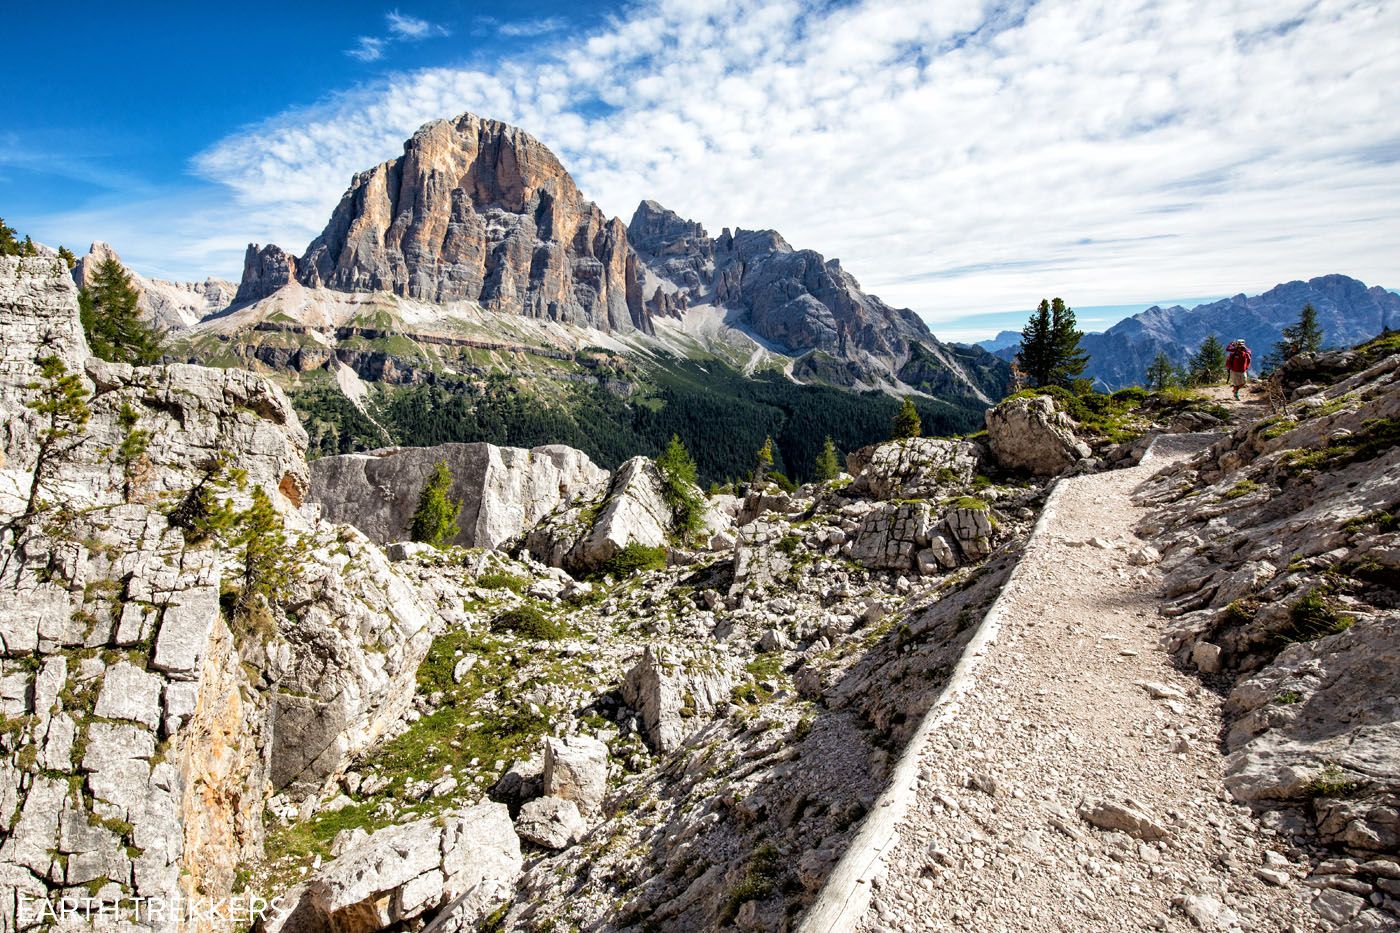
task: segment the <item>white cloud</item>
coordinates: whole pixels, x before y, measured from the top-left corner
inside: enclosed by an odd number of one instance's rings
[[[356,47],[345,51],[347,55],[363,62],[369,62],[376,61],[383,57],[384,40],[371,37],[359,36]]]
[[[775,227],[794,243],[837,257],[868,289],[937,321],[983,310],[1029,307],[1042,295],[1058,294],[1079,305],[1120,303],[1162,296],[1258,291],[1288,279],[1339,271],[1393,286],[1400,280],[1400,60],[1389,38],[1400,33],[1400,4],[1375,0],[1246,0],[1207,11],[1191,0],[1043,0],[1039,2],[864,0],[836,6],[809,0],[661,0],[631,9],[591,34],[566,38],[485,68],[442,68],[395,74],[231,136],[197,158],[197,171],[229,188],[248,217],[275,218],[278,241],[297,251],[317,232],[353,173],[399,153],[402,141],[422,122],[467,110],[515,122],[551,145],[604,210],[626,217],[647,196],[711,226]]]
[[[346,50],[345,54],[363,62],[373,62],[382,59],[390,42],[417,42],[428,38],[449,36],[450,32],[447,28],[424,19],[404,14],[395,9],[385,14],[387,34],[382,37],[358,36],[356,47]]]
[[[502,36],[514,38],[527,38],[541,36],[562,31],[569,26],[568,21],[561,17],[547,17],[542,18],[498,23],[495,30]]]
[[[386,20],[390,33],[399,38],[407,40],[418,40],[435,36],[446,36],[450,34],[446,28],[417,17],[401,14],[397,9],[386,14]]]

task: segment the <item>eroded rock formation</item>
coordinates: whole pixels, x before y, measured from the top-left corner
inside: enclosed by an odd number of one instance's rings
[[[356,175],[325,229],[295,266],[301,283],[346,291],[384,291],[434,302],[473,301],[487,309],[606,330],[650,330],[635,262],[622,221],[608,220],[592,202],[586,201],[554,154],[523,130],[465,113],[457,118],[426,123],[406,144],[403,156]],[[246,284],[252,296],[256,281]]]

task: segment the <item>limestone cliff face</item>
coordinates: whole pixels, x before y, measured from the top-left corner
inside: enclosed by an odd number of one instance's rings
[[[404,155],[357,175],[323,231],[296,266],[301,283],[346,291],[384,291],[434,302],[475,301],[485,308],[606,330],[649,329],[632,252],[621,220],[607,220],[597,206],[583,198],[569,174],[545,146],[520,129],[469,114],[424,125],[405,145]]]
[[[828,260],[815,251],[794,249],[775,231],[724,230],[720,237],[710,237],[701,225],[683,218],[653,201],[641,202],[627,230],[646,272],[647,308],[653,314],[676,313],[692,305],[710,303],[730,310],[733,323],[798,358],[793,375],[836,384],[875,384],[898,380],[936,394],[985,401],[1002,393],[1006,380],[1005,365],[981,350],[955,350],[938,341],[919,317],[907,309],[895,309],[864,290],[836,259]]]
[[[471,547],[495,548],[525,533],[547,515],[606,482],[608,475],[583,453],[563,445],[548,445],[529,450],[483,443],[456,443],[427,448],[402,448],[322,458],[312,462],[312,497],[328,519],[353,524],[380,545],[405,540],[421,491],[438,461],[446,462],[455,480],[451,495],[463,507],[458,522],[461,532],[453,543]]]
[[[79,324],[74,284],[61,261],[0,257],[0,544],[0,827],[0,889],[40,899],[93,891],[106,902],[136,895],[222,896],[232,890],[237,869],[261,852],[264,798],[274,789],[292,800],[317,790],[400,718],[413,693],[414,673],[428,648],[431,614],[378,550],[353,529],[316,524],[298,509],[309,487],[304,432],[281,390],[252,373],[179,365],[134,368],[90,358]],[[180,511],[203,481],[232,509],[245,509],[259,486],[279,513],[295,552],[294,571],[273,612],[236,617],[223,605],[246,560],[235,539],[192,534]],[[38,360],[57,356],[85,391],[91,418],[47,445],[36,514],[25,513],[48,423],[29,406],[43,381]],[[15,901],[0,898],[0,930],[16,929]],[[222,454],[241,471],[211,478]]]

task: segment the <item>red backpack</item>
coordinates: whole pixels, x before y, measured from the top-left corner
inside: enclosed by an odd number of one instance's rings
[[[1248,372],[1252,359],[1252,353],[1247,347],[1236,345],[1231,350],[1227,362],[1227,368],[1234,372]]]

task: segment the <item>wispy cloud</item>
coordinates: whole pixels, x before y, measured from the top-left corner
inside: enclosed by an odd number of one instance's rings
[[[430,22],[424,19],[402,14],[397,9],[386,14],[386,20],[390,33],[399,38],[407,40],[419,40],[436,36],[446,36],[451,34],[445,27]]]
[[[1050,293],[1084,306],[1154,295],[1227,294],[1335,270],[1391,285],[1400,277],[1400,180],[1392,156],[1400,142],[1400,61],[1388,37],[1400,34],[1400,4],[1367,0],[1247,0],[1205,12],[1195,0],[1144,0],[1124,5],[1082,0],[853,0],[662,0],[632,8],[589,34],[545,43],[486,67],[440,68],[391,75],[229,137],[197,158],[197,171],[229,188],[248,217],[279,218],[277,237],[296,250],[317,232],[353,173],[399,153],[402,140],[423,122],[468,110],[515,122],[553,147],[603,209],[627,217],[641,197],[651,197],[710,226],[776,227],[793,243],[837,256],[869,289],[938,321],[980,310],[1026,307]]]
[[[396,9],[385,14],[386,33],[383,37],[357,36],[355,47],[346,50],[345,54],[362,62],[374,62],[383,58],[390,43],[399,42],[415,42],[434,37],[445,37],[451,34],[447,28],[424,19],[404,14]]]
[[[498,23],[496,30],[501,36],[516,38],[526,38],[537,37],[561,31],[569,26],[568,21],[561,17],[547,17],[541,18]]]
[[[347,50],[345,54],[363,62],[373,62],[382,58],[385,43],[383,39],[361,36],[357,38],[357,44],[354,48]]]

